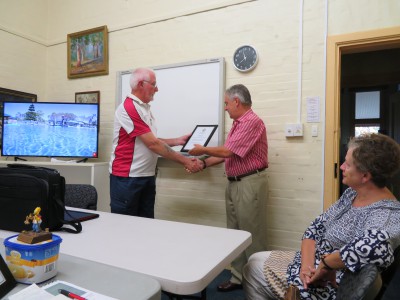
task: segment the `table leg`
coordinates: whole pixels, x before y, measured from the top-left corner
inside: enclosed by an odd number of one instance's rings
[[[200,295],[180,295],[171,293],[169,292],[163,291],[161,292],[167,296],[168,296],[169,300],[180,300],[191,299],[206,300],[207,297],[206,292],[206,288],[201,291]]]

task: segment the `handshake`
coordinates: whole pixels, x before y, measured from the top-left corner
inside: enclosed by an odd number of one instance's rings
[[[191,157],[193,158],[188,158],[184,164],[185,170],[189,173],[196,173],[205,169],[206,167],[206,163],[205,161],[195,157]],[[193,147],[189,152],[189,154],[194,155],[201,155],[205,152],[201,150],[205,147],[202,147],[199,145],[194,145],[194,149]]]
[[[205,169],[206,168],[206,164],[204,160],[202,160],[192,157],[194,158],[188,158],[187,162],[184,164],[185,170],[189,173],[196,173]]]

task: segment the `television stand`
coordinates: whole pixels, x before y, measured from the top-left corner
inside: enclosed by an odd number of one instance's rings
[[[18,157],[14,157],[14,161],[18,161],[19,160],[23,161],[27,161],[27,159],[25,159]]]
[[[85,162],[89,159],[88,158],[84,158],[80,160],[75,161],[77,162],[75,163],[80,163]]]
[[[103,162],[69,163],[61,162],[39,161],[34,161],[30,160],[26,162],[14,162],[10,160],[0,160],[0,167],[7,167],[8,164],[12,163],[57,169],[65,179],[67,184],[89,184],[97,188],[96,189],[98,194],[97,210],[110,212],[109,179],[109,162]]]

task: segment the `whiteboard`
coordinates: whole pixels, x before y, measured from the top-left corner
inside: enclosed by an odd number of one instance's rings
[[[224,104],[223,100],[225,88],[225,67],[223,58],[217,58],[155,67],[150,67],[155,71],[157,84],[159,91],[155,94],[154,99],[150,104],[152,112],[156,120],[157,128],[157,137],[164,138],[175,138],[192,132],[196,125],[218,125],[217,131],[214,134],[208,145],[211,146],[217,146],[223,144],[224,134]],[[117,73],[117,96],[116,107],[124,101],[126,97],[131,91],[129,81],[132,70],[122,71]],[[182,147],[175,147],[176,150]]]

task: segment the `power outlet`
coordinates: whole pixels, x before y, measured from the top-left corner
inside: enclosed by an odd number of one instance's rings
[[[301,123],[298,123],[294,124],[293,136],[303,136],[303,124]]]
[[[294,129],[293,124],[286,124],[285,129],[285,135],[286,137],[290,137],[294,136]]]

